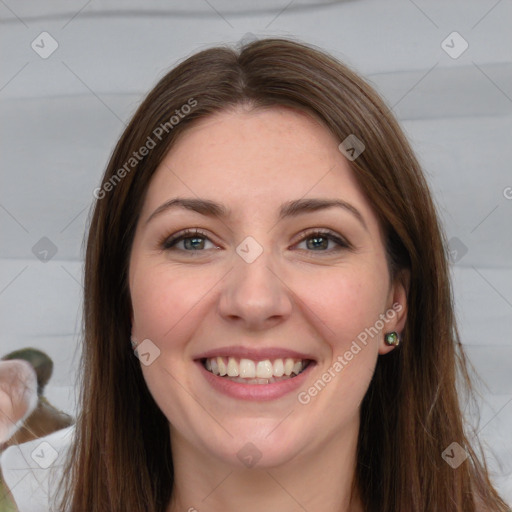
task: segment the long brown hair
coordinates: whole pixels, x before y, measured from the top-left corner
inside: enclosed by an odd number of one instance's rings
[[[114,149],[99,190],[89,230],[85,266],[84,335],[80,404],[75,441],[70,451],[62,508],[74,512],[163,512],[172,497],[173,469],[168,422],[147,389],[139,364],[129,344],[131,304],[127,277],[131,246],[138,217],[152,175],[177,137],[198,119],[243,103],[253,108],[279,106],[299,108],[321,119],[340,142],[352,133],[366,145],[365,151],[351,164],[357,179],[379,217],[386,234],[386,247],[392,278],[403,269],[409,269],[408,314],[401,347],[378,359],[376,370],[362,405],[355,481],[366,511],[393,512],[475,512],[482,507],[487,511],[509,511],[492,486],[482,454],[477,457],[465,429],[457,387],[460,382],[470,390],[469,374],[455,322],[445,238],[423,173],[405,137],[391,113],[372,88],[355,73],[329,55],[304,44],[282,39],[263,39],[237,50],[227,47],[207,49],[189,57],[161,79],[139,107]],[[468,452],[469,458],[455,470],[442,459],[442,452],[455,441]],[[152,148],[135,161],[130,158],[144,146]]]

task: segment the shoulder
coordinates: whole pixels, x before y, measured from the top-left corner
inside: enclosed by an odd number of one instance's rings
[[[46,512],[54,507],[50,506],[58,492],[58,485],[62,476],[62,470],[70,446],[74,436],[74,426],[55,432],[47,436],[7,448],[0,456],[0,466],[4,481],[11,492],[20,512]]]

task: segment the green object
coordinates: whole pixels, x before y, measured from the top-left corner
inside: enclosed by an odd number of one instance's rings
[[[400,343],[399,342],[398,336],[396,332],[392,332],[385,335],[385,340],[387,345],[392,345],[396,346]]]
[[[45,387],[51,377],[53,370],[53,361],[46,353],[34,348],[26,348],[14,351],[2,357],[2,360],[24,360],[30,363],[36,371],[38,387],[38,395],[42,395]]]
[[[0,476],[0,512],[19,512],[15,504],[12,500],[9,492],[4,482],[1,473]]]

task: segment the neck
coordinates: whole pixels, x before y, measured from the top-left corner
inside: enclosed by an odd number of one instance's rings
[[[317,445],[310,451],[305,450],[280,466],[246,469],[233,466],[218,460],[210,458],[201,450],[187,442],[174,431],[171,435],[175,473],[173,496],[167,512],[198,512],[202,510],[216,511],[242,510],[246,512],[254,512],[264,510],[278,510],[282,512],[295,512],[299,510],[329,510],[339,512],[364,512],[358,493],[352,489],[355,476],[358,423],[349,427],[335,439],[331,439],[322,446]]]

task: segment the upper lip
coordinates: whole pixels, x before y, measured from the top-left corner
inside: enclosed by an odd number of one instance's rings
[[[275,347],[261,348],[251,348],[240,346],[226,346],[208,350],[194,357],[195,360],[217,357],[232,357],[249,359],[254,361],[271,360],[282,358],[289,358],[316,361],[315,359],[311,354],[303,353],[293,350]]]

